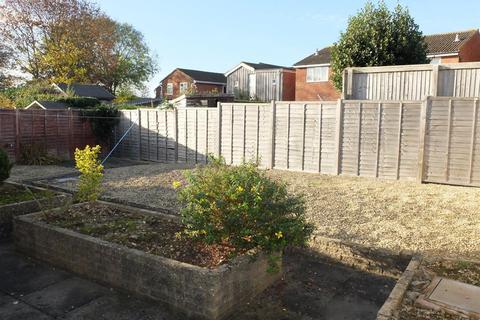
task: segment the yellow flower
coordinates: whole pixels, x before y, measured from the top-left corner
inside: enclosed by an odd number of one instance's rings
[[[182,183],[179,181],[173,181],[172,183],[172,187],[175,189],[179,189],[177,188],[181,187]]]
[[[282,238],[283,236],[283,235],[282,231],[278,231],[280,232],[276,232],[275,235],[278,239]]]
[[[239,191],[239,193],[244,191],[244,188],[240,186],[238,186],[236,190],[238,193]]]

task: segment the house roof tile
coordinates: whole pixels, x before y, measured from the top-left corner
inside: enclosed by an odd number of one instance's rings
[[[463,44],[464,44],[479,30],[473,29],[472,30],[435,34],[425,36],[425,40],[427,44],[427,55],[437,55],[454,53],[458,53]]]
[[[331,47],[325,47],[324,49],[318,50],[314,53],[307,57],[301,60],[294,64],[294,66],[312,65],[321,64],[326,64],[330,63],[331,57]]]
[[[292,69],[289,67],[281,66],[277,65],[262,63],[263,62],[257,63],[245,62],[241,62],[247,65],[256,70],[276,69]]]
[[[225,75],[221,73],[211,72],[196,70],[178,68],[178,70],[179,70],[191,77],[193,80],[201,82],[209,82],[222,83],[226,84],[227,81]]]
[[[100,100],[111,100],[115,99],[115,96],[109,92],[103,87],[99,85],[89,84],[74,84],[58,83],[57,85],[62,91],[66,92],[70,88],[77,96],[84,97],[91,97],[96,98]]]

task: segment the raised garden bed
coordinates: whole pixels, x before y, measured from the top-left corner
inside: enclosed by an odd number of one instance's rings
[[[480,262],[460,260],[445,258],[435,258],[431,257],[427,258],[414,257],[381,309],[378,314],[377,320],[392,320],[396,319],[401,320],[445,320],[462,320],[472,316],[472,319],[477,319],[477,317],[460,312],[454,308],[448,307],[445,308],[443,304],[431,303],[426,297],[438,283],[439,279],[449,279],[476,286],[480,286]]]
[[[21,184],[9,182],[0,183],[0,239],[8,238],[11,234],[12,228],[12,221],[15,216],[39,211],[43,208],[50,207],[56,207],[62,204],[68,199],[69,195],[56,193],[46,189],[38,187],[26,186]]]
[[[223,319],[234,311],[237,307],[261,292],[281,277],[281,272],[268,273],[268,258],[260,253],[254,259],[249,253],[230,259],[231,248],[216,246],[202,246],[182,237],[178,237],[179,226],[177,217],[165,215],[160,213],[100,201],[93,204],[76,204],[66,211],[58,209],[48,213],[35,213],[15,218],[15,244],[19,251],[100,282],[146,297],[156,300],[185,316],[197,319]]]

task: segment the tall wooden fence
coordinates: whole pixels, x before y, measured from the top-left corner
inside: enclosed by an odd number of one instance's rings
[[[6,150],[12,160],[20,160],[21,156],[21,146],[36,144],[46,148],[47,152],[61,159],[73,159],[73,152],[76,147],[82,147],[88,144],[95,144],[95,139],[91,130],[89,122],[84,120],[80,115],[78,111],[66,110],[12,110],[0,109],[0,146]]]
[[[332,174],[354,175],[392,179],[412,180],[480,186],[480,134],[478,128],[478,99],[442,98],[429,98],[423,101],[369,101],[343,100],[327,102],[278,102],[266,104],[248,104],[222,103],[216,108],[188,108],[171,111],[143,110],[122,110],[122,118],[116,132],[117,140],[133,125],[132,129],[116,152],[117,155],[152,161],[202,163],[207,161],[206,155],[210,153],[223,156],[228,163],[239,164],[246,160],[257,160],[262,167]]]
[[[465,63],[434,65],[429,64],[423,65],[413,65],[355,68],[350,68],[346,69],[344,74],[343,97],[347,99],[378,100],[421,100],[428,96],[467,97],[480,97],[480,63],[476,62],[474,63]]]

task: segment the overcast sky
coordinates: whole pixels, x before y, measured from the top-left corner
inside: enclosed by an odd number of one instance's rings
[[[104,11],[117,20],[129,23],[142,32],[151,48],[157,54],[160,70],[148,85],[151,94],[162,78],[177,67],[220,72],[225,72],[241,61],[260,62],[290,66],[313,52],[336,41],[340,32],[345,29],[348,17],[354,14],[364,5],[364,1],[336,0],[332,1],[308,0],[239,0],[235,1],[223,0],[205,0],[201,1],[187,0],[98,0],[97,2]],[[468,0],[445,1],[441,0],[407,0],[403,1],[387,0],[387,4],[392,7],[398,2],[408,7],[422,31],[426,34],[465,30],[480,27],[480,1]]]

